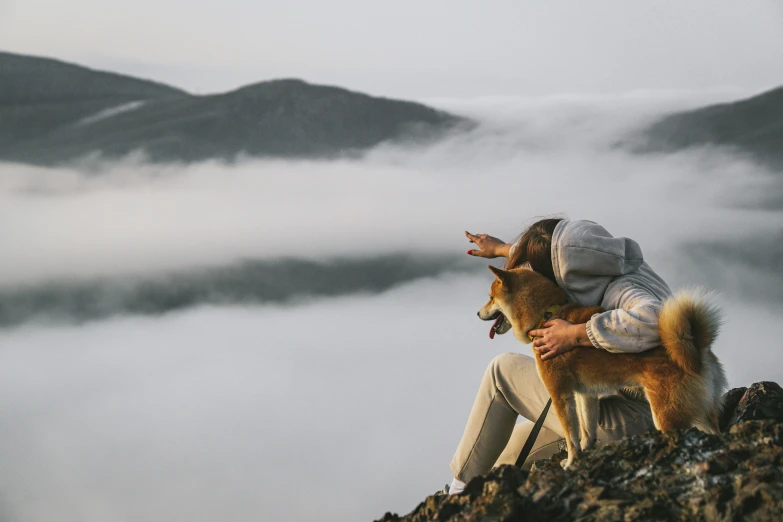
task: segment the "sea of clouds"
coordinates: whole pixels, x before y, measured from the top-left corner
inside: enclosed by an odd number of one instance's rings
[[[707,148],[651,156],[630,152],[639,129],[666,112],[741,96],[735,92],[687,93],[637,93],[613,97],[564,96],[533,99],[428,100],[436,106],[475,119],[477,127],[426,146],[382,145],[356,160],[292,161],[239,158],[231,164],[148,165],[141,154],[110,165],[94,160],[62,169],[0,164],[0,463],[0,519],[10,521],[303,520],[371,520],[388,511],[406,512],[449,480],[448,463],[459,439],[485,366],[498,352],[530,350],[509,336],[488,340],[488,326],[474,317],[492,281],[484,259],[469,258],[463,231],[486,232],[510,241],[537,217],[555,215],[598,221],[615,235],[637,239],[647,260],[674,288],[701,283],[717,290],[727,321],[715,347],[734,387],[760,380],[783,380],[781,348],[775,322],[781,310],[780,267],[771,253],[780,249],[783,215],[774,203],[781,192],[780,176],[726,150]]]

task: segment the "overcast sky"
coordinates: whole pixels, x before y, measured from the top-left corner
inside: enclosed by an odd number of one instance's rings
[[[164,81],[201,93],[231,89],[243,84],[279,77],[299,77],[315,82],[330,83],[379,94],[419,98],[439,96],[522,95],[623,92],[640,89],[697,89],[730,87],[756,91],[783,83],[783,2],[776,0],[734,0],[646,1],[604,0],[578,1],[466,0],[371,2],[364,0],[290,0],[283,2],[244,0],[136,0],[130,3],[107,0],[0,0],[0,50],[49,56]]]

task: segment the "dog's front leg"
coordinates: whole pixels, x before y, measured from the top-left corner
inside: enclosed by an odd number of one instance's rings
[[[561,462],[563,469],[568,469],[581,450],[579,435],[579,421],[578,417],[576,399],[573,393],[553,397],[553,405],[563,428],[567,445],[568,457],[565,461]]]
[[[577,393],[576,397],[579,420],[581,440],[581,450],[583,451],[592,448],[596,442],[598,421],[600,412],[599,400],[593,396]]]

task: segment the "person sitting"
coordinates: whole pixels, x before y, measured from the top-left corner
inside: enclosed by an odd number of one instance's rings
[[[639,352],[659,346],[658,313],[664,301],[671,296],[671,290],[644,260],[640,246],[631,239],[614,237],[599,224],[587,220],[543,219],[528,227],[513,245],[488,235],[465,233],[470,242],[479,248],[467,251],[469,255],[485,258],[506,257],[505,269],[525,266],[542,274],[563,288],[572,301],[582,306],[600,305],[606,312],[595,314],[586,324],[574,324],[558,319],[547,322],[540,328],[529,332],[535,339],[531,346],[545,361],[574,349],[599,349],[620,353]],[[548,392],[538,375],[533,357],[519,353],[505,353],[494,358],[486,369],[464,431],[450,465],[454,479],[448,488],[451,495],[462,492],[467,482],[501,464],[514,464],[537,419],[549,400]],[[649,405],[641,392],[627,389],[600,399],[600,415],[597,436],[598,443],[617,440],[655,428]],[[547,458],[556,452],[564,434],[557,416],[551,409],[523,467],[529,469],[535,460]],[[517,424],[519,415],[526,420]]]

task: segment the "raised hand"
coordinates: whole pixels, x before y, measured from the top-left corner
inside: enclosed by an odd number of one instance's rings
[[[474,243],[479,249],[472,249],[467,251],[468,255],[485,258],[508,257],[510,245],[499,239],[485,234],[472,234],[466,231],[465,234],[470,243]]]

